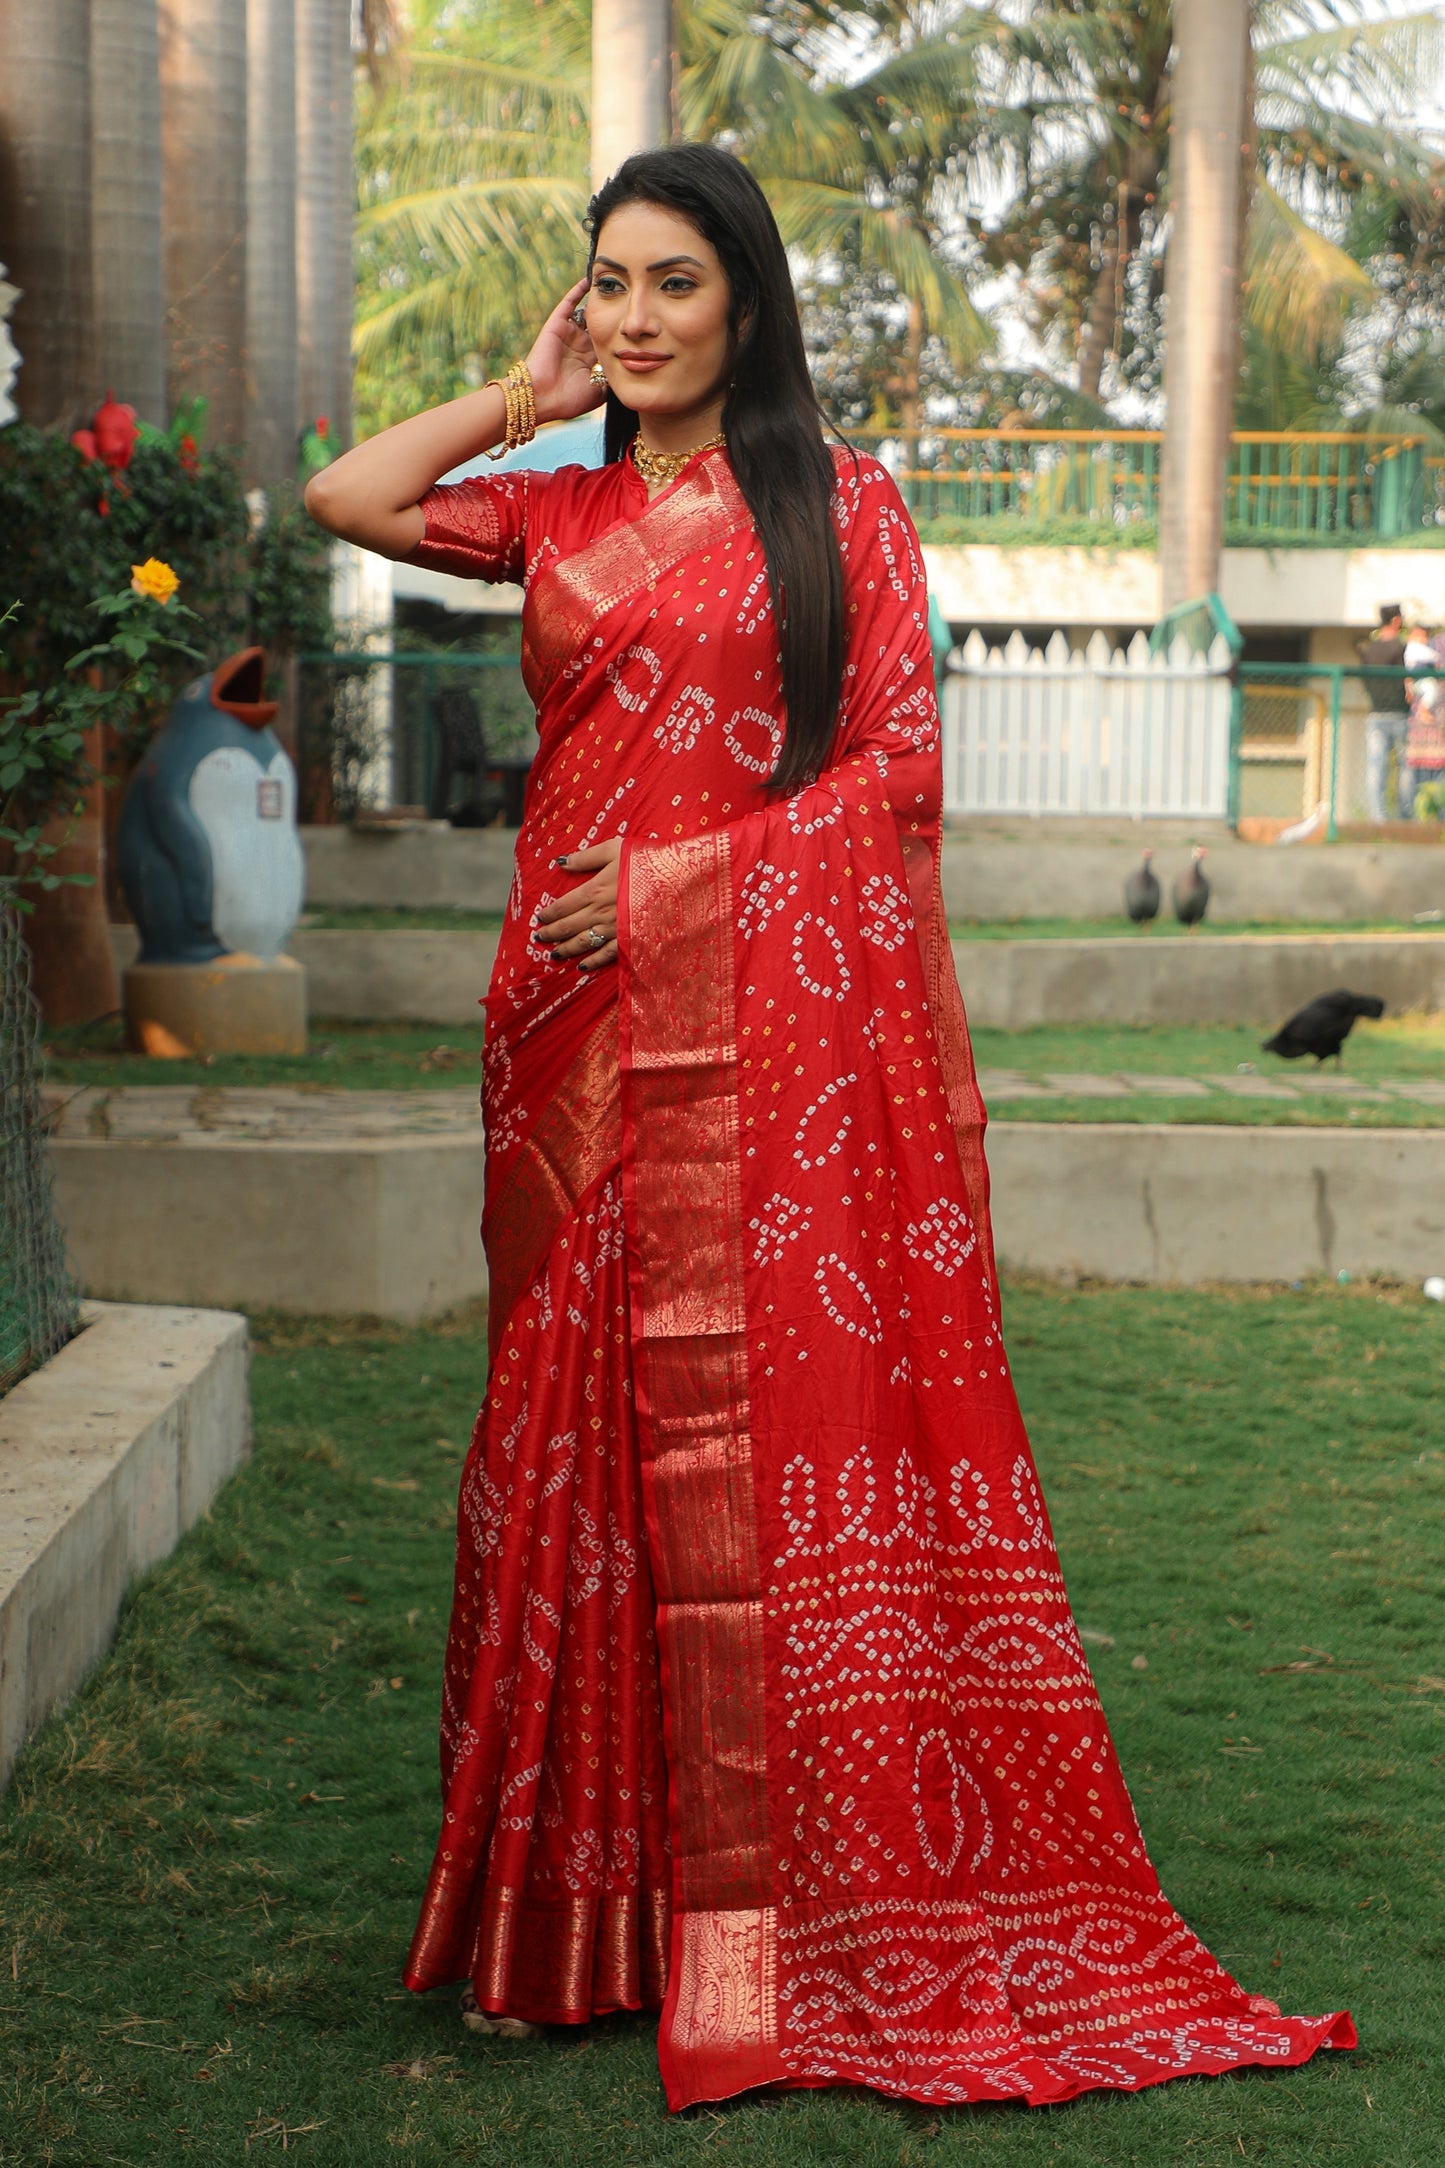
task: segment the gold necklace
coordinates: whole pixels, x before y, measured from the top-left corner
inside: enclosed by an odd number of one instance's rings
[[[682,453],[667,453],[656,451],[647,446],[639,434],[632,438],[632,456],[637,471],[647,484],[668,484],[675,480],[689,462],[700,454],[725,445],[725,436],[720,432]]]

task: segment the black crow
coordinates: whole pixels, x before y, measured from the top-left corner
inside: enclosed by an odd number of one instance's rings
[[[1193,846],[1190,865],[1176,878],[1173,889],[1173,902],[1177,919],[1191,929],[1205,918],[1212,888],[1202,869],[1202,861],[1206,854],[1205,847]]]
[[[1129,875],[1124,886],[1124,897],[1127,915],[1136,924],[1149,924],[1157,917],[1161,904],[1161,886],[1152,869],[1153,850],[1145,848],[1140,867]]]
[[[1360,1016],[1378,1020],[1385,1012],[1383,1000],[1338,989],[1315,998],[1288,1019],[1271,1039],[1263,1043],[1265,1050],[1290,1060],[1312,1054],[1320,1064],[1331,1055],[1342,1061],[1342,1045]]]

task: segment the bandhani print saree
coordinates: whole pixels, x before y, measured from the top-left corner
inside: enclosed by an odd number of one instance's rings
[[[885,471],[841,452],[836,507],[850,626],[844,697],[832,763],[813,785],[781,803],[765,789],[782,738],[775,635],[762,554],[724,452],[711,452],[650,504],[631,465],[484,480],[430,493],[419,562],[526,584],[524,664],[542,738],[488,1010],[484,1079],[493,1368],[463,1480],[443,1720],[444,1825],[406,1976],[415,1989],[469,1978],[484,2009],[550,2022],[661,2004],[660,2067],[673,2108],[765,2085],[861,2084],[924,2102],[1060,2101],[1086,2090],[1300,2060],[1355,2041],[1349,2016],[1293,2017],[1235,1984],[1166,1901],[1148,1859],[1067,1601],[999,1329],[978,1094],[938,889],[940,762],[923,574],[913,528]],[[590,975],[535,953],[533,913],[569,885],[556,855],[622,834],[619,969]]]

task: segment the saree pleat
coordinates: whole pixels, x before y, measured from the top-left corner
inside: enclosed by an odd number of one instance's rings
[[[540,2022],[579,2022],[604,2011],[657,2005],[661,1996],[670,1895],[666,1803],[651,1582],[641,1504],[630,1378],[620,1184],[612,1169],[557,1233],[539,1276],[508,1316],[461,1484],[457,1571],[444,1683],[444,1832],[405,1975],[413,1988],[469,1978],[483,2009]]]

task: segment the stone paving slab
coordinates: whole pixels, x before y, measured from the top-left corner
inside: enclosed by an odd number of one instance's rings
[[[135,1086],[118,1088],[47,1089],[46,1104],[51,1136],[58,1142],[101,1141],[187,1147],[295,1143],[336,1143],[429,1137],[483,1141],[478,1093],[471,1087],[382,1091],[315,1087],[258,1088]],[[1018,1100],[1207,1099],[1216,1092],[1231,1098],[1306,1103],[1315,1095],[1360,1104],[1387,1104],[1400,1100],[1431,1106],[1445,1105],[1445,1079],[1383,1079],[1367,1084],[1334,1072],[1314,1072],[1283,1078],[1249,1072],[1193,1077],[1142,1072],[1026,1072],[983,1068],[978,1082],[990,1107]]]
[[[110,1089],[87,1087],[70,1093],[52,1088],[45,1096],[52,1137],[59,1141],[96,1140],[206,1144],[373,1139],[409,1136],[473,1136],[481,1142],[481,1117],[477,1090],[353,1091],[335,1088],[244,1088],[142,1086]]]
[[[1157,1096],[1182,1097],[1209,1097],[1209,1087],[1197,1079],[1174,1075],[1119,1072],[1118,1079],[1132,1091]]]
[[[1295,1100],[1298,1095],[1292,1086],[1260,1075],[1235,1073],[1210,1075],[1204,1081],[1214,1089],[1235,1097],[1274,1100]]]
[[[1129,1096],[1129,1087],[1119,1077],[1093,1072],[1072,1072],[1068,1073],[1044,1073],[1042,1081],[1061,1096],[1092,1098],[1115,1098]]]

